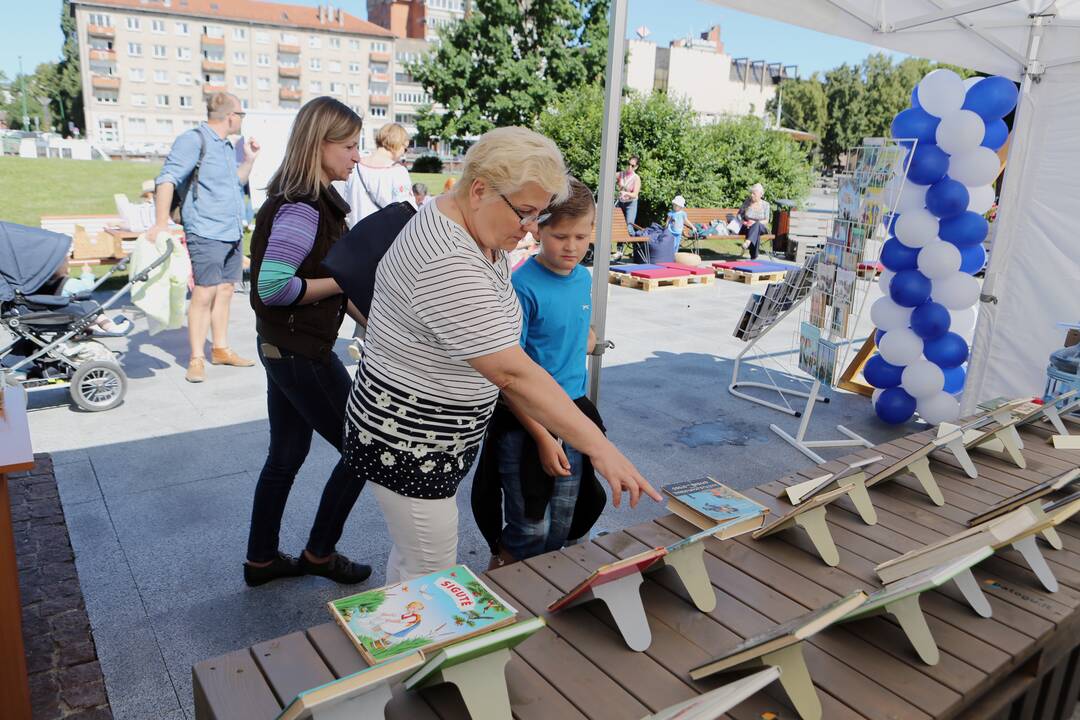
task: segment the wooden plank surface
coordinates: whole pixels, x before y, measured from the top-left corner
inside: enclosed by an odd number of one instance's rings
[[[722,677],[691,681],[688,671],[749,637],[858,589],[871,591],[881,586],[873,568],[883,561],[965,529],[968,519],[1001,500],[1080,464],[1080,451],[1057,450],[1046,443],[1046,428],[1023,427],[1025,469],[985,451],[971,451],[980,477],[969,479],[949,453],[934,452],[931,465],[947,505],[935,507],[912,476],[903,474],[870,489],[880,522],[868,527],[846,497],[828,506],[827,522],[841,558],[837,568],[824,565],[803,531],[794,528],[754,542],[748,535],[727,541],[707,539],[704,559],[718,602],[711,613],[697,612],[677,575],[669,567],[647,574],[640,590],[654,641],[644,653],[627,649],[606,607],[595,601],[550,615],[545,607],[601,565],[691,534],[698,529],[673,514],[555,552],[493,570],[485,579],[525,616],[542,615],[549,625],[515,649],[506,671],[514,718],[519,720],[639,718],[722,684]],[[941,661],[931,668],[920,662],[895,620],[882,615],[831,628],[804,643],[805,657],[827,718],[840,720],[1069,717],[1080,690],[1080,523],[1072,520],[1057,528],[1065,548],[1056,552],[1039,543],[1062,588],[1047,594],[1017,552],[1004,548],[973,571],[994,611],[991,619],[977,617],[952,583],[921,595],[920,603],[941,652]],[[193,671],[197,717],[271,718],[296,692],[365,667],[362,659],[335,624],[327,623],[196,665]],[[929,439],[927,431],[857,452],[821,466],[810,467],[745,492],[780,515],[791,506],[780,495],[786,486],[877,454],[885,458],[867,468],[870,475]],[[456,689],[444,685],[409,694],[397,685],[386,717],[426,720],[458,720],[468,717]],[[776,683],[726,714],[733,720],[797,717]]]

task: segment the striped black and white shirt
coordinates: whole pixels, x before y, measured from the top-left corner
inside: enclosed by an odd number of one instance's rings
[[[409,497],[438,498],[453,495],[476,455],[499,391],[466,361],[519,345],[522,319],[520,306],[510,281],[511,270],[506,253],[499,251],[493,264],[463,227],[445,216],[434,201],[424,206],[406,225],[378,266],[362,361],[348,403],[346,441],[369,458],[378,456],[374,469],[364,461],[365,478]]]

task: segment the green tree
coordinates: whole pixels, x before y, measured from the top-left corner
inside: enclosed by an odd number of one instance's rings
[[[413,77],[426,88],[433,102],[445,109],[422,108],[416,121],[421,139],[465,137],[480,134],[494,127],[508,125],[531,126],[552,97],[565,90],[602,79],[605,66],[609,0],[551,0],[524,4],[514,0],[474,0],[472,15],[442,30],[437,50],[408,68]]]
[[[59,84],[57,63],[40,63],[32,74],[19,74],[7,86],[9,94],[0,107],[6,114],[9,126],[13,129],[28,130],[51,130],[49,120],[53,126],[60,124],[59,108],[50,102],[48,108],[43,107],[41,98],[46,97],[51,99],[57,96]],[[23,99],[25,93],[26,113],[29,118],[29,126],[23,126]]]
[[[845,63],[825,73],[825,90],[828,122],[822,141],[822,150],[823,160],[826,166],[836,165],[841,154],[860,143],[865,134],[865,101],[866,91],[859,68]]]
[[[56,94],[52,95],[55,115],[68,122],[73,122],[85,135],[82,87],[80,68],[78,36],[75,17],[70,4],[70,0],[63,0],[61,11],[61,27],[64,37],[62,57],[57,69]],[[65,135],[70,134],[65,121],[61,132]]]
[[[701,147],[707,152],[705,170],[713,185],[713,201],[707,206],[738,207],[748,196],[750,186],[759,182],[763,185],[769,198],[801,200],[813,186],[814,174],[803,147],[788,135],[765,128],[757,117],[745,117],[705,126],[701,130]]]

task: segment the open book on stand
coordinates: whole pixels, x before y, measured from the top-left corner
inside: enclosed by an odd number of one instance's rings
[[[763,525],[768,509],[710,477],[674,483],[664,486],[661,490],[669,497],[668,510],[704,530],[714,529],[713,534],[722,540],[758,529]]]

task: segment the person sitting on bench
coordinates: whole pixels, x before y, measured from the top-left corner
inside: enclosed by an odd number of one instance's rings
[[[764,200],[764,188],[759,182],[750,187],[750,194],[741,207],[739,211],[742,227],[738,233],[746,237],[742,247],[749,250],[751,260],[758,258],[760,239],[761,235],[767,233],[767,225],[771,216],[771,209],[769,203]]]

